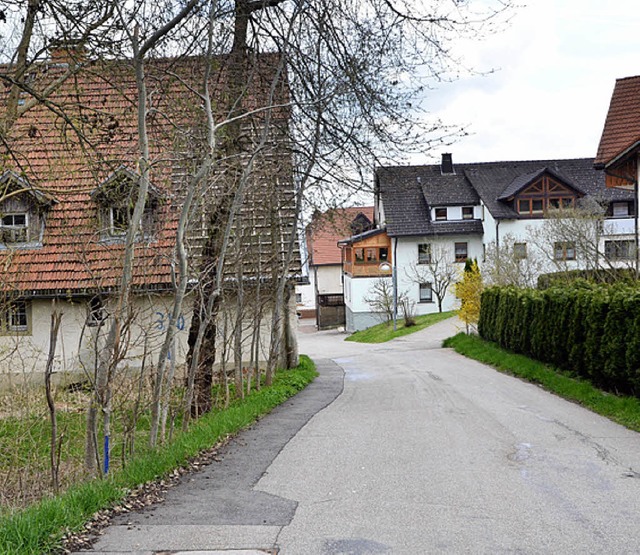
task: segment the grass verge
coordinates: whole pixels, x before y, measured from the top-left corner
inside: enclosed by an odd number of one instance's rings
[[[403,319],[397,321],[397,330],[394,331],[392,322],[384,323],[359,331],[355,332],[345,339],[351,341],[363,343],[380,343],[388,341],[392,339],[414,333],[441,321],[449,318],[455,315],[455,311],[449,311],[447,312],[429,314],[415,317],[417,323],[413,326],[405,327]]]
[[[178,435],[172,443],[136,459],[125,468],[114,473],[104,480],[96,480],[82,484],[68,490],[62,495],[44,500],[23,510],[0,516],[0,553],[7,555],[35,555],[54,551],[59,547],[62,536],[67,532],[80,530],[95,512],[113,505],[124,497],[128,490],[146,482],[160,478],[186,463],[200,452],[211,447],[225,437],[246,427],[307,386],[317,375],[313,361],[302,355],[300,365],[293,370],[281,371],[276,374],[273,386],[256,391],[242,401],[234,402],[228,409],[206,415],[193,424],[186,433]]]
[[[632,430],[640,432],[640,398],[617,396],[598,389],[587,381],[574,378],[561,371],[528,357],[510,352],[501,348],[494,343],[486,341],[477,336],[461,333],[444,341],[444,346],[452,348],[458,353],[483,363],[490,365],[498,370],[540,385],[545,389],[567,399],[575,402]]]

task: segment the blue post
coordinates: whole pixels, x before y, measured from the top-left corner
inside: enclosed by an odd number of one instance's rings
[[[109,450],[110,452],[109,445],[109,437],[107,434],[104,438],[104,475],[108,474],[110,461],[109,458]]]

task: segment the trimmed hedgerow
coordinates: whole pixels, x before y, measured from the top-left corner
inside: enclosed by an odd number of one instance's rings
[[[553,365],[587,379],[599,387],[611,391],[635,395],[640,394],[640,283],[595,284],[584,281],[577,281],[568,285],[550,287],[544,290],[520,289],[512,287],[491,287],[483,292],[478,330],[482,337],[510,350]]]

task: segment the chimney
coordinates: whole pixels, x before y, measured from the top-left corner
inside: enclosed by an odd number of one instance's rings
[[[62,39],[52,41],[49,48],[51,64],[62,66],[75,66],[80,64],[86,60],[87,56],[86,47],[78,40],[71,39],[67,40]]]
[[[452,154],[450,153],[442,153],[441,168],[441,172],[444,176],[444,174],[455,174],[454,167],[453,169]]]

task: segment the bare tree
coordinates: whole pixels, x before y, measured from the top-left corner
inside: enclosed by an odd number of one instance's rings
[[[546,260],[545,266],[548,271],[565,272],[569,270],[579,268],[605,275],[613,273],[618,268],[633,268],[635,260],[635,241],[629,240],[617,250],[605,252],[604,230],[606,223],[606,202],[593,198],[582,198],[576,206],[548,211],[541,225],[528,227],[528,239]]]
[[[511,234],[506,234],[500,238],[499,248],[494,241],[486,247],[482,270],[485,281],[489,284],[496,285],[513,285],[519,287],[536,287],[537,278],[545,269],[545,260],[535,245],[527,242],[527,237],[519,239]]]
[[[429,255],[424,263],[412,263],[409,267],[405,269],[405,273],[408,279],[417,284],[429,284],[433,293],[437,300],[439,312],[442,312],[442,306],[448,290],[451,285],[459,276],[458,268],[453,261],[453,253],[440,245],[431,243]]]
[[[379,315],[383,322],[390,322],[394,317],[394,293],[392,284],[390,279],[378,278],[369,289],[363,300],[370,306],[373,312]],[[398,293],[398,304],[400,304],[400,298],[404,296]]]

